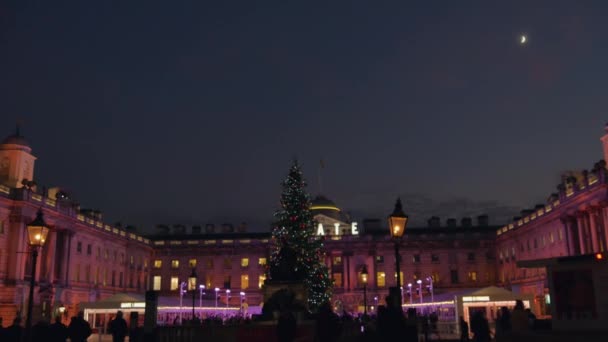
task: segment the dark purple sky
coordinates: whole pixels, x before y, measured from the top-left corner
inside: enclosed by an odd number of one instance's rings
[[[155,223],[250,222],[254,229],[265,230],[279,201],[280,185],[294,156],[301,161],[313,195],[318,192],[317,172],[320,158],[325,160],[322,191],[357,218],[388,215],[398,194],[404,197],[404,207],[418,223],[433,215],[458,217],[489,212],[493,224],[543,200],[554,190],[562,170],[589,168],[602,157],[599,139],[608,114],[608,1],[579,1],[476,2],[446,1],[384,5],[366,1],[194,1],[189,4],[148,1],[39,1],[34,5],[0,3],[0,110],[4,136],[12,132],[15,120],[24,120],[24,132],[38,157],[36,174],[39,184],[66,186],[84,206],[102,209],[108,222],[120,221],[150,227]],[[526,32],[530,43],[521,47],[518,36]]]

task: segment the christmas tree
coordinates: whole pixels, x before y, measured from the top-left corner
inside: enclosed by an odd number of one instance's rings
[[[323,263],[324,256],[322,240],[314,235],[314,224],[312,215],[310,198],[305,189],[306,185],[299,165],[296,160],[290,169],[288,176],[282,185],[281,207],[275,214],[275,223],[272,233],[272,243],[271,256],[268,271],[268,277],[277,280],[300,280],[304,282],[308,292],[308,306],[311,311],[315,311],[320,305],[330,299],[333,282],[330,278],[328,268]],[[285,277],[284,267],[288,263],[290,268],[288,277]],[[287,263],[286,258],[292,259]]]

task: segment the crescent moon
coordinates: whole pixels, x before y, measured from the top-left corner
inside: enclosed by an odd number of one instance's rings
[[[520,43],[523,44],[525,44],[527,40],[527,37],[524,35],[522,35],[520,39]]]

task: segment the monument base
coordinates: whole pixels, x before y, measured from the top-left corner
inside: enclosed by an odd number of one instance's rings
[[[262,311],[263,315],[266,319],[276,319],[276,317],[281,310],[288,310],[296,313],[300,312],[301,313],[308,312],[308,307],[307,303],[308,299],[308,292],[303,282],[297,281],[274,281],[270,280],[265,282],[262,289],[263,292],[264,304]]]

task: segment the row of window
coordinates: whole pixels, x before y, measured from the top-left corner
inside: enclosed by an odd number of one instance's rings
[[[118,272],[114,270],[111,271],[106,268],[96,267],[92,273],[91,265],[85,265],[83,269],[84,273],[81,273],[81,265],[77,264],[73,269],[72,277],[72,281],[90,283],[96,285],[98,284],[104,286],[123,287],[123,271]],[[128,287],[132,288],[136,287],[141,289],[141,284],[140,277],[132,273],[128,280]]]
[[[232,269],[232,258],[224,258],[223,263],[224,269]],[[249,267],[250,263],[249,258],[241,258],[240,262],[240,266],[243,268]],[[205,265],[207,269],[214,269],[214,260],[210,258],[205,260]],[[172,269],[178,269],[180,266],[180,260],[176,259],[172,259],[170,263]],[[156,270],[162,268],[163,262],[161,259],[155,259],[153,265]],[[191,269],[197,267],[197,259],[188,259],[188,265]],[[267,262],[267,258],[258,258],[258,266],[265,266]]]
[[[118,252],[115,250],[111,253],[109,249],[106,248],[103,252],[103,256],[104,260],[109,260],[111,255],[113,263],[118,261]],[[142,262],[145,269],[147,266],[148,260],[143,258],[140,255],[138,258],[138,265],[142,266]],[[83,250],[83,246],[82,242],[78,241],[77,243],[76,252],[80,254]],[[92,244],[87,244],[86,249],[86,254],[90,256],[92,253],[92,248],[93,248]],[[102,248],[97,246],[96,253],[96,257],[100,258],[102,254]],[[131,255],[129,257],[129,264],[134,266],[135,262],[135,256]],[[120,252],[120,263],[123,264],[125,263],[125,254]]]
[[[519,246],[520,252],[528,251],[529,253],[532,249],[536,249],[540,247],[543,248],[548,244],[554,244],[556,241],[554,232],[550,232],[548,235],[544,235],[539,238],[536,237],[532,239],[527,239],[525,247],[523,241]],[[503,250],[499,250],[499,257],[500,261],[504,260],[508,261],[510,257],[513,261],[515,259],[516,251],[515,246],[511,246],[510,252],[508,248]],[[559,241],[563,241],[563,233],[561,229],[557,229],[557,236]]]
[[[206,275],[204,284],[207,290],[210,291],[215,288],[220,288],[230,289],[232,286],[232,280],[231,276],[224,277],[222,284],[215,283],[212,275]],[[240,277],[240,289],[245,290],[250,288],[250,277],[246,274],[242,274]],[[175,291],[179,290],[180,286],[180,282],[179,277],[175,276],[171,276],[169,284],[169,290]],[[162,276],[153,276],[153,290],[158,291],[163,290],[162,285]],[[258,280],[257,289],[261,288],[264,283],[266,279],[266,275],[259,275]],[[186,285],[186,281],[185,279],[181,281]]]
[[[382,271],[378,271],[376,274],[376,286],[380,288],[386,287],[386,273]],[[334,281],[334,286],[339,287],[343,287],[343,274],[340,272],[335,272],[331,275]],[[457,284],[460,282],[458,270],[450,270],[450,279],[452,284]],[[467,278],[468,282],[478,282],[478,276],[476,271],[469,271],[467,274]],[[411,283],[415,284],[417,280],[422,279],[420,280],[427,281],[421,277],[418,271],[412,275],[412,279]],[[436,271],[431,274],[433,281],[436,284],[440,282],[439,274]],[[410,282],[404,278],[403,272],[400,272],[401,286],[408,283]],[[364,285],[360,278],[357,286],[361,287]],[[394,277],[397,278],[397,273],[394,271]],[[489,272],[487,275],[487,281],[489,281]]]
[[[421,263],[422,259],[421,254],[412,254],[412,263]],[[438,254],[430,254],[430,261],[434,263],[440,263],[440,258]],[[476,254],[473,252],[469,252],[467,255],[467,261],[473,262],[476,261]],[[333,261],[333,265],[342,265],[342,260],[340,256],[335,256]],[[449,257],[449,261],[453,263],[457,261],[457,253],[450,253]],[[375,258],[375,263],[384,263],[384,256],[378,254]],[[486,256],[487,259],[493,259],[494,257],[491,253],[487,253]]]

